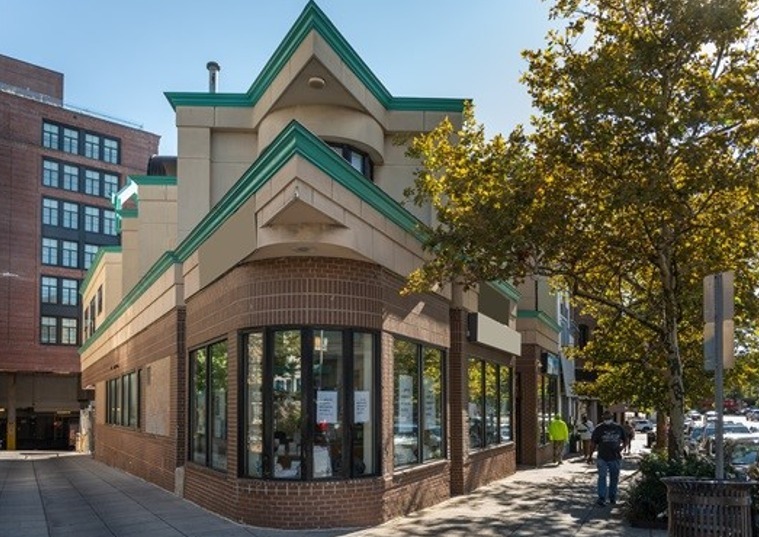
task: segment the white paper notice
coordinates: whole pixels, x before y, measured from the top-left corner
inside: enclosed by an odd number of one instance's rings
[[[413,381],[412,377],[408,375],[399,375],[398,382],[399,387],[398,402],[398,424],[411,424],[414,422],[413,409],[413,395],[412,391]]]
[[[437,425],[437,409],[435,391],[435,383],[430,379],[425,378],[423,382],[424,388],[424,401],[425,421],[426,429]]]
[[[369,417],[371,412],[369,391],[354,391],[354,419],[355,423],[365,423],[369,422]]]
[[[318,390],[317,395],[316,423],[328,423],[332,424],[337,423],[337,391],[332,391]]]

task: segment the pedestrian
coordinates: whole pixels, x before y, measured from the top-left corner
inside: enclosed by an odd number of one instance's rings
[[[553,446],[553,462],[559,464],[563,464],[563,456],[564,446],[569,437],[568,426],[557,413],[549,425],[549,436]]]
[[[631,444],[635,437],[635,431],[634,427],[628,419],[625,423],[623,427],[625,431],[626,437],[626,441],[624,451],[625,454],[631,454]]]
[[[586,415],[582,415],[580,420],[577,423],[575,429],[580,438],[582,444],[583,460],[589,463],[592,462],[591,439],[594,428],[594,423]]]
[[[622,451],[626,444],[626,436],[624,428],[613,421],[613,415],[607,411],[602,414],[603,422],[598,425],[592,433],[591,442],[591,452],[598,450],[596,464],[598,472],[597,495],[597,505],[605,506],[607,497],[610,504],[616,504]]]

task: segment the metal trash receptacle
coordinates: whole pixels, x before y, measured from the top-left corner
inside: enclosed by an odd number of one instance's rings
[[[752,537],[751,510],[751,488],[757,483],[752,481],[714,480],[680,476],[662,478],[662,482],[666,485],[668,502],[668,537],[708,537],[715,536]]]

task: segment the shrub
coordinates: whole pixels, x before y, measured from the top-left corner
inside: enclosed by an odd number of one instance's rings
[[[669,460],[664,454],[654,452],[643,457],[640,463],[639,471],[628,489],[623,511],[624,518],[631,523],[654,523],[666,516],[668,504],[667,499],[667,490],[660,478],[671,476],[684,476],[706,478],[713,478],[715,470],[714,462],[702,456],[690,454],[680,461]]]

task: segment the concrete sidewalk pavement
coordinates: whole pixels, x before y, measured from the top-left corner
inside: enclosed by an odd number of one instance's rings
[[[462,536],[466,535],[526,537],[542,535],[584,537],[664,537],[667,531],[632,528],[623,521],[619,505],[602,507],[595,506],[595,466],[585,464],[578,457],[563,464],[520,470],[514,475],[481,488],[469,495],[454,498],[428,509],[371,528],[291,531],[260,528],[242,525],[217,516],[158,487],[100,463],[85,455],[11,452],[0,452],[0,537],[213,537],[389,537]],[[622,502],[629,478],[637,470],[637,457],[624,460],[620,490]]]

